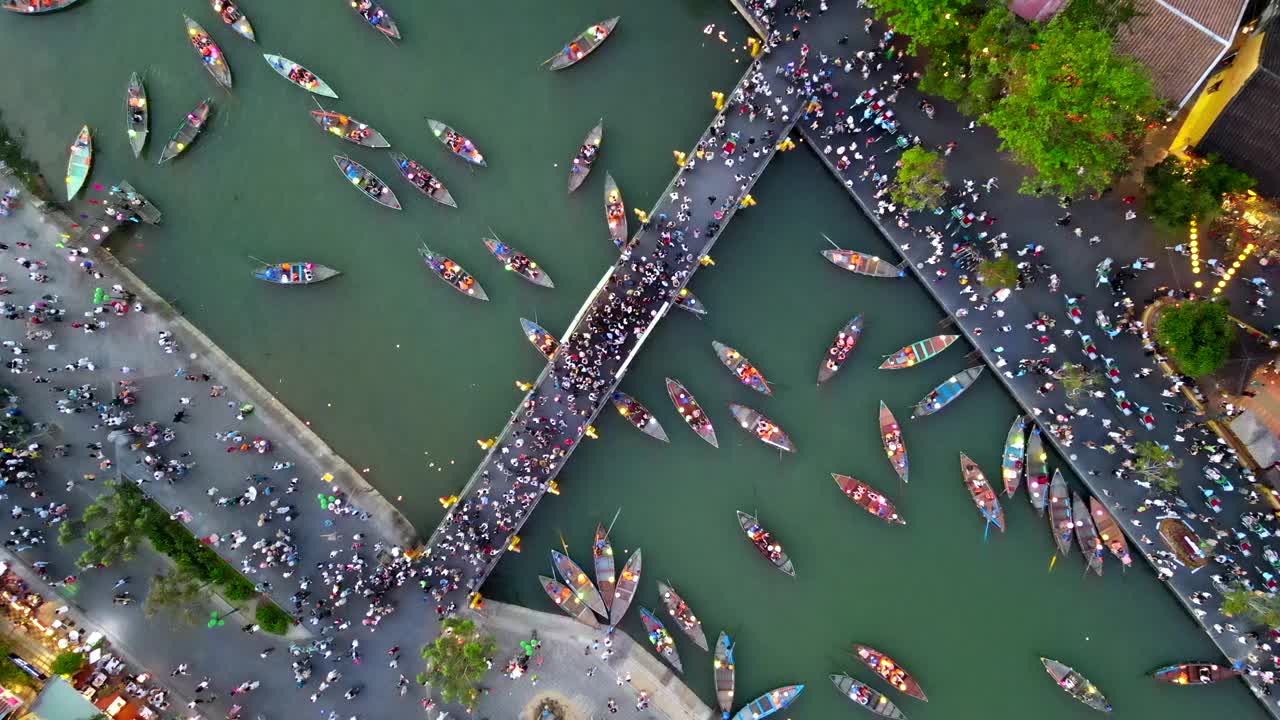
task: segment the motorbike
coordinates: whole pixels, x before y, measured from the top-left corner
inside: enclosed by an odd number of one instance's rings
[[[1096,360],[1098,356],[1098,352],[1096,347],[1093,343],[1090,335],[1083,333],[1079,335],[1083,351],[1088,358],[1092,360]]]
[[[1079,305],[1077,297],[1069,296],[1064,296],[1069,317],[1074,324],[1078,325],[1082,323],[1083,319],[1083,312]]]
[[[1217,498],[1215,493],[1212,489],[1201,486],[1197,486],[1202,494],[1206,505],[1210,510],[1217,514],[1222,512],[1221,501]]]
[[[1104,356],[1104,365],[1106,369],[1106,377],[1114,384],[1119,384],[1121,380],[1121,374],[1116,366],[1113,358],[1107,357]]]
[[[1131,415],[1134,409],[1132,404],[1127,398],[1125,390],[1114,390],[1113,388],[1112,393],[1117,405],[1117,409],[1127,416]]]

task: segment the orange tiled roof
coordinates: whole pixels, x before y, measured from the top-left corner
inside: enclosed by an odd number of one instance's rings
[[[1157,94],[1180,107],[1185,104],[1230,45],[1248,0],[1136,0],[1137,16],[1117,32],[1115,43],[1116,50],[1132,57],[1150,70]]]

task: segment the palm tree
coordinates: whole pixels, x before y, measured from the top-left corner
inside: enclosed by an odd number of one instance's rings
[[[1180,484],[1176,472],[1182,465],[1182,461],[1178,459],[1164,446],[1152,441],[1142,441],[1135,446],[1135,457],[1132,468],[1135,473],[1170,493],[1177,490]]]
[[[1088,390],[1101,384],[1101,375],[1094,371],[1087,370],[1082,364],[1065,363],[1058,372],[1056,376],[1061,383],[1064,391],[1069,398],[1076,398]]]
[[[1231,589],[1223,593],[1220,610],[1226,617],[1237,617],[1242,616],[1252,621],[1270,628],[1280,627],[1280,596],[1255,590],[1250,590],[1241,583],[1235,583]]]

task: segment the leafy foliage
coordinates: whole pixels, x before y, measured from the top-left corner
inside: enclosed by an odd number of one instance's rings
[[[946,44],[963,35],[966,27],[970,27],[973,19],[981,15],[985,4],[976,0],[877,0],[874,4],[874,10],[879,18],[893,25],[896,32],[904,34],[911,38],[910,52],[918,52],[922,47],[933,49]]]
[[[0,686],[13,690],[32,687],[32,678],[11,661],[8,657],[12,650],[7,641],[0,639]]]
[[[1161,309],[1157,323],[1156,332],[1157,342],[1166,350],[1182,372],[1194,378],[1212,373],[1223,365],[1227,359],[1234,337],[1235,328],[1224,304],[1210,301],[1186,301],[1174,307]]]
[[[279,635],[285,635],[293,623],[293,619],[286,613],[274,604],[265,603],[259,606],[255,613],[256,623],[266,632]]]
[[[201,619],[196,606],[203,596],[204,585],[194,575],[182,568],[174,571],[155,575],[152,579],[143,608],[144,615],[150,618],[162,613],[170,613],[180,624],[195,626]]]
[[[1223,593],[1220,611],[1228,617],[1244,617],[1254,622],[1269,628],[1280,628],[1280,595],[1272,594],[1249,589],[1241,583],[1235,583],[1231,589]]]
[[[441,625],[441,632],[433,643],[424,647],[421,654],[426,662],[426,672],[421,676],[423,681],[439,690],[444,701],[460,703],[469,710],[473,710],[479,698],[479,689],[477,685],[491,664],[491,659],[496,653],[496,645],[492,637],[480,633],[472,621],[449,616]]]
[[[1171,492],[1177,491],[1179,484],[1176,474],[1177,470],[1182,467],[1182,461],[1169,451],[1167,447],[1153,441],[1143,441],[1136,444],[1134,448],[1135,452],[1133,464],[1133,471],[1148,481],[1154,483],[1162,489]]]
[[[944,159],[938,154],[917,146],[905,150],[901,156],[896,177],[890,191],[891,198],[902,206],[915,210],[927,208],[933,209],[939,207],[946,190],[946,182],[944,172]]]
[[[1006,254],[996,258],[984,260],[978,264],[978,274],[982,283],[989,288],[998,289],[1012,289],[1019,280],[1019,271],[1016,264],[1011,257]]]
[[[1035,32],[1034,27],[1014,15],[1004,4],[996,3],[979,16],[964,24],[965,32],[957,32],[945,39],[945,44],[930,46],[929,61],[920,82],[920,91],[939,95],[955,103],[960,112],[967,115],[980,116],[992,110],[1006,88],[1005,78],[1010,58],[1031,44]]]
[[[50,665],[50,672],[56,675],[70,676],[75,674],[85,663],[85,657],[82,653],[68,652],[63,652],[56,656]]]
[[[1094,387],[1101,385],[1102,377],[1100,373],[1086,369],[1082,364],[1065,363],[1058,372],[1056,376],[1061,384],[1064,391],[1068,397],[1075,398]]]
[[[1161,226],[1176,232],[1184,232],[1193,218],[1201,225],[1206,225],[1222,214],[1222,204],[1224,195],[1243,192],[1254,185],[1254,180],[1246,174],[1218,161],[1216,157],[1210,156],[1204,160],[1185,162],[1172,155],[1146,170],[1145,181],[1149,192],[1146,202],[1148,211]]]

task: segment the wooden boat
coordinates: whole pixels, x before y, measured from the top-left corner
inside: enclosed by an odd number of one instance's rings
[[[878,368],[884,370],[893,370],[907,368],[921,363],[939,354],[953,344],[960,337],[956,335],[937,335],[905,346],[886,358]]]
[[[0,0],[0,9],[6,10],[21,14],[34,15],[48,13],[64,9],[74,4],[77,0]]]
[[[557,54],[548,59],[553,71],[565,69],[579,62],[596,49],[609,37],[620,20],[620,15],[589,26],[584,31],[567,42]]]
[[[744,356],[737,350],[713,339],[712,346],[717,356],[723,365],[744,385],[765,395],[772,395],[772,391],[767,381],[757,368]]]
[[[314,94],[336,99],[339,97],[325,81],[298,63],[282,56],[271,54],[263,54],[265,61],[281,76],[296,86]]]
[[[493,237],[482,239],[485,245],[494,257],[506,270],[514,273],[535,285],[546,288],[554,288],[554,283],[544,270],[535,262],[522,253],[501,241],[493,232]]]
[[[1001,474],[1006,496],[1013,497],[1023,477],[1026,451],[1025,420],[1023,416],[1017,416],[1013,422],[1007,435],[1001,465]]]
[[[161,155],[159,162],[162,164],[176,157],[186,151],[206,126],[211,110],[211,98],[206,98],[184,117],[181,123],[168,142]]]
[[[126,181],[122,181],[110,189],[111,197],[135,215],[143,222],[154,225],[160,224],[163,214],[158,208]]]
[[[1059,469],[1054,474],[1048,492],[1048,512],[1049,524],[1059,553],[1065,556],[1069,554],[1074,527],[1072,516],[1072,508],[1066,482]]]
[[[838,372],[860,339],[864,315],[860,313],[855,316],[839,330],[828,350],[824,356],[818,370],[817,383],[821,384],[826,382]]]
[[[1091,708],[1101,712],[1110,712],[1112,707],[1100,690],[1090,681],[1072,668],[1056,660],[1040,657],[1047,672],[1067,694]]]
[[[396,164],[403,178],[422,194],[436,202],[446,206],[456,208],[457,204],[441,181],[417,162],[400,153],[391,153],[391,158]]]
[[[830,678],[838,692],[844,695],[857,705],[877,715],[895,720],[905,720],[906,716],[884,694],[880,693],[868,685],[860,682],[845,674],[830,674]]]
[[[221,50],[204,28],[188,16],[183,16],[189,41],[197,53],[205,67],[218,84],[228,89],[232,89],[232,75],[224,55]]]
[[[1104,550],[1092,521],[1090,513],[1087,505],[1080,495],[1073,495],[1072,510],[1076,538],[1081,552],[1086,561],[1088,570],[1092,571],[1101,577],[1103,570]]]
[[[130,146],[135,158],[139,157],[142,151],[149,133],[149,109],[146,91],[141,77],[135,72],[131,76],[126,93],[125,111],[126,123],[126,131]]]
[[[461,266],[447,257],[433,251],[423,243],[419,250],[428,268],[436,275],[460,293],[468,297],[482,301],[488,301],[488,296],[478,282]]]
[[[658,580],[657,586],[663,603],[671,617],[676,621],[676,626],[698,646],[705,651],[709,650],[701,621],[696,617],[681,596],[667,583]]]
[[[915,679],[892,658],[871,647],[854,643],[851,655],[862,662],[869,668],[896,689],[905,694],[927,702],[927,697]]]
[[[842,249],[830,249],[822,251],[822,255],[830,262],[838,267],[854,273],[876,277],[891,278],[896,278],[905,276],[905,271],[879,257]]]
[[[1180,685],[1206,685],[1241,676],[1241,671],[1229,666],[1205,663],[1183,663],[1158,668],[1151,673],[1154,678],[1163,682]]]
[[[1161,538],[1180,563],[1195,572],[1207,565],[1209,560],[1202,548],[1202,541],[1184,520],[1174,518],[1164,518],[1159,521],[1157,525],[1158,532]]]
[[[738,713],[733,716],[732,720],[761,720],[773,714],[790,706],[801,693],[805,686],[801,684],[781,687],[759,697],[740,709]]]
[[[609,623],[611,627],[619,624],[624,617],[634,597],[641,579],[642,571],[642,554],[638,548],[624,566],[615,587],[613,600],[610,606]]]
[[[618,186],[612,175],[606,172],[604,192],[605,216],[609,234],[616,247],[621,248],[626,244],[629,232],[625,206]]]
[[[401,40],[401,34],[394,20],[383,7],[369,0],[350,0],[349,4],[360,17],[374,29],[391,40]]]
[[[875,491],[867,484],[846,475],[832,473],[832,478],[844,494],[852,501],[874,516],[879,518],[890,524],[907,524],[898,513],[894,505],[883,495]]]
[[[717,639],[713,662],[713,670],[715,689],[717,701],[722,713],[722,720],[729,720],[735,692],[735,663],[733,655],[734,649],[728,634],[722,631]]]
[[[602,118],[587,134],[572,161],[569,172],[567,184],[568,193],[573,193],[584,183],[590,173],[602,142],[603,128]]]
[[[669,442],[669,438],[657,420],[648,409],[632,397],[624,393],[618,391],[613,393],[612,400],[614,406],[618,413],[639,430],[649,436],[664,442]]]
[[[370,199],[385,207],[400,210],[401,206],[395,194],[380,178],[363,166],[347,157],[342,155],[334,155],[334,160],[340,170],[347,179],[352,184]]]
[[[371,148],[383,148],[390,147],[389,143],[379,131],[347,115],[321,110],[314,110],[309,112],[317,125],[327,132],[354,144]]]
[[[708,313],[704,305],[687,287],[681,289],[672,296],[672,303],[676,307],[699,316],[704,316]]]
[[[253,271],[254,277],[270,283],[282,285],[307,285],[321,282],[339,275],[340,271],[316,263],[295,261],[261,266]]]
[[[974,366],[952,376],[938,386],[921,400],[915,407],[912,417],[920,417],[934,414],[952,402],[971,386],[984,370],[984,366]]]
[[[428,125],[435,137],[443,144],[456,156],[469,163],[483,167],[487,166],[482,154],[470,139],[458,133],[451,127],[434,119],[426,118]]]
[[[795,577],[794,566],[780,543],[776,542],[769,533],[759,523],[756,517],[741,511],[737,511],[737,517],[741,528],[760,554],[772,563],[777,569],[791,577]]]
[[[1041,429],[1033,422],[1028,441],[1025,462],[1027,487],[1030,501],[1034,509],[1043,517],[1048,497],[1050,477],[1047,466],[1047,454],[1044,448]]]
[[[252,42],[256,42],[256,37],[251,23],[236,4],[230,0],[210,0],[210,4],[214,12],[219,14],[223,22],[243,37]]]
[[[909,471],[908,458],[900,427],[894,416],[885,403],[881,400],[879,411],[879,424],[882,443],[888,459],[892,467],[904,483],[908,482]]]
[[[571,617],[592,628],[599,628],[599,623],[591,611],[567,586],[552,578],[540,575],[539,580],[544,590],[557,606]]]
[[[960,458],[962,477],[974,503],[986,520],[994,525],[1003,532],[1005,528],[1005,520],[1003,510],[995,493],[986,479],[980,467],[962,452]]]
[[[608,533],[603,524],[598,524],[595,532],[592,549],[593,565],[597,588],[607,611],[611,608],[616,586],[615,562],[612,546],[608,538]],[[603,615],[608,618],[608,611]]]
[[[550,360],[559,348],[559,341],[542,327],[523,317],[519,319],[522,330],[526,338],[546,359]]]
[[[1101,542],[1122,564],[1126,568],[1131,566],[1132,560],[1124,535],[1114,517],[1097,497],[1091,497],[1088,504]]]
[[[740,426],[762,442],[781,451],[795,453],[796,449],[791,440],[779,426],[761,413],[746,406],[734,403],[728,403],[729,410]]]
[[[591,581],[588,575],[568,556],[554,550],[551,553],[554,565],[564,582],[589,608],[603,617],[608,617],[609,613],[598,591]]]
[[[73,199],[82,188],[86,181],[92,165],[93,153],[93,147],[91,133],[88,126],[84,124],[70,147],[65,182],[68,200]]]
[[[714,447],[718,447],[718,442],[713,425],[692,394],[679,382],[670,378],[665,378],[667,392],[679,414],[696,434]]]
[[[682,665],[675,647],[674,640],[658,618],[648,609],[642,606],[639,608],[641,619],[649,640],[658,655],[662,657],[678,672],[682,672]]]

